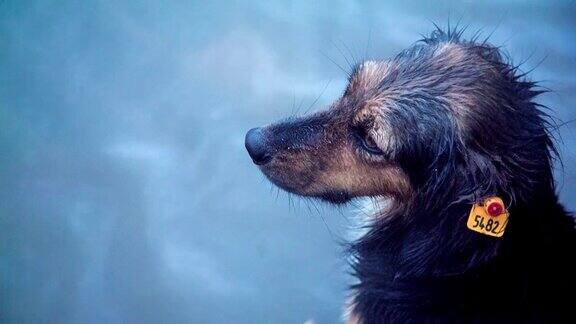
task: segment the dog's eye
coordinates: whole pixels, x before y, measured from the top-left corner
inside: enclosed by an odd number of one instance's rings
[[[365,135],[367,136],[364,136],[362,141],[362,145],[364,149],[372,154],[378,155],[382,155],[383,153],[382,151],[377,145],[373,139],[370,135]]]
[[[371,154],[378,155],[383,155],[384,153],[378,146],[370,134],[368,134],[365,130],[359,129],[357,129],[354,133],[356,137],[361,148]]]

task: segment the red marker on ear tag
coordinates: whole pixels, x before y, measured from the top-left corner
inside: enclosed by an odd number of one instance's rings
[[[498,216],[503,213],[504,209],[502,205],[498,202],[491,202],[486,208],[487,213],[491,216],[494,217]]]

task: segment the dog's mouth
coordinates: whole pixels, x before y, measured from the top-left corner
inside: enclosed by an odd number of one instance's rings
[[[327,188],[314,176],[314,172],[307,172],[290,170],[275,165],[273,160],[270,164],[258,166],[262,172],[273,184],[286,191],[304,197],[316,198],[332,204],[344,204],[355,198],[349,191],[341,189],[333,189]]]
[[[286,163],[278,159],[274,159],[265,165],[259,165],[260,171],[265,175],[267,179],[280,188],[288,192],[302,196],[313,196],[312,190],[311,190],[315,182],[314,173],[294,167],[296,163]]]
[[[291,159],[285,159],[281,156],[276,156],[265,164],[257,166],[270,182],[285,191],[304,197],[308,197],[317,198],[332,204],[343,204],[349,202],[353,197],[349,191],[342,189],[335,189],[327,188],[318,177],[318,172],[313,165],[299,161],[294,161]]]

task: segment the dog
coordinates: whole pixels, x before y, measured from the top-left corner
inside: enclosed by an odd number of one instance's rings
[[[246,135],[245,146],[251,158],[269,180],[286,191],[342,205],[359,196],[387,202],[372,215],[363,237],[350,244],[351,265],[356,281],[350,288],[351,298],[348,307],[348,323],[576,323],[576,265],[576,233],[574,219],[558,201],[552,170],[557,153],[552,134],[553,122],[535,98],[544,91],[531,81],[496,47],[474,37],[468,41],[462,37],[462,30],[437,30],[391,59],[358,63],[351,72],[345,92],[326,109],[303,117],[293,117],[264,127],[251,129]]]

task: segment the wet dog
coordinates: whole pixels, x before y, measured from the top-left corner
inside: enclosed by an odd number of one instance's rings
[[[345,203],[357,197],[370,197],[387,201],[386,207],[375,211],[365,235],[351,245],[352,265],[357,282],[351,289],[349,323],[521,323],[576,321],[574,309],[576,238],[573,219],[558,202],[552,172],[555,149],[550,133],[549,118],[534,100],[542,91],[503,56],[499,49],[484,42],[462,39],[460,31],[438,30],[390,60],[364,62],[357,65],[342,96],[326,109],[308,116],[289,119],[249,131],[246,136],[246,147],[253,161],[274,184],[290,192],[339,204]],[[506,217],[497,233],[491,216]],[[486,199],[498,199],[497,209],[483,205]],[[488,231],[483,217],[492,222]],[[468,217],[477,218],[471,228]]]

